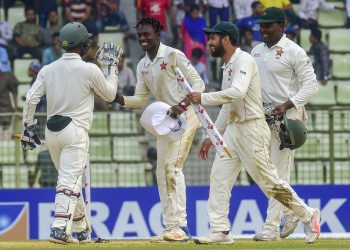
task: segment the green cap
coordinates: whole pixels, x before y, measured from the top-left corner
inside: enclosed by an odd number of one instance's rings
[[[261,24],[268,23],[285,23],[286,21],[286,17],[284,12],[283,9],[282,9],[275,7],[272,7],[265,9],[260,17],[257,21],[257,23]]]
[[[239,32],[237,26],[232,23],[223,21],[218,23],[212,28],[203,28],[203,31],[208,35],[212,33],[217,33],[225,35],[227,35],[230,37],[237,43],[239,35]]]

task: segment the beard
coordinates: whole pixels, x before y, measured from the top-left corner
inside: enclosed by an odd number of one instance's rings
[[[224,49],[222,43],[218,44],[215,48],[215,50],[211,53],[213,57],[221,57],[224,53]]]

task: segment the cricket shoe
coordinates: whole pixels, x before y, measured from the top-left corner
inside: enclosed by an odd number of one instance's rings
[[[304,227],[306,235],[306,236],[305,240],[307,244],[311,244],[315,242],[318,238],[320,234],[320,227],[321,217],[320,210],[318,209],[314,209],[313,214],[309,222],[305,223],[304,222]]]
[[[280,238],[285,238],[289,236],[289,235],[293,233],[298,224],[299,220],[294,217],[296,216],[290,215],[285,215],[284,217],[284,221],[285,221],[280,232]]]
[[[266,227],[263,227],[263,230],[259,233],[257,234],[252,238],[256,241],[273,241],[280,240],[280,236],[278,231],[276,230],[271,229]]]
[[[89,236],[89,231],[86,227],[86,229],[80,232],[76,232],[75,234],[77,238],[77,239],[81,245],[82,244],[90,243],[92,242],[90,237]]]
[[[169,229],[165,229],[161,234],[157,235],[151,237],[150,242],[153,243],[165,243],[168,241],[164,240],[164,237],[163,239],[165,232],[169,231]]]
[[[209,236],[205,237],[201,237],[194,239],[194,242],[197,244],[215,244],[219,245],[230,244],[234,244],[234,242],[233,237],[231,233],[228,233],[227,235],[221,232],[212,232]]]
[[[181,227],[176,226],[164,232],[163,239],[167,241],[180,242],[185,242],[189,240],[190,238],[187,234]]]
[[[65,229],[61,229],[57,228],[53,227],[55,228],[51,228],[51,231],[49,241],[55,243],[67,245],[65,244],[76,244],[80,242],[72,236],[65,233]]]

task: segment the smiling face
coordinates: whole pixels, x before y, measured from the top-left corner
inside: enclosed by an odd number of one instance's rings
[[[155,50],[158,48],[160,41],[160,33],[155,32],[155,31],[151,25],[145,24],[147,25],[141,25],[138,27],[136,29],[139,42],[143,50],[148,52],[151,51]]]
[[[260,30],[262,37],[263,42],[265,43],[270,47],[274,45],[280,40],[283,35],[284,25],[283,23],[263,23],[265,24],[260,24]]]
[[[208,47],[210,52],[213,57],[221,57],[224,53],[224,48],[222,43],[222,39],[220,35],[217,33],[212,33],[209,35],[209,39],[207,43]]]

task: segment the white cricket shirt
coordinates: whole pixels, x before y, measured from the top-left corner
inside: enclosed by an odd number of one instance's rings
[[[195,92],[203,92],[205,88],[204,82],[199,75],[190,62],[182,52],[178,50],[160,43],[160,45],[156,57],[151,61],[146,53],[145,57],[138,63],[137,70],[137,82],[134,96],[124,96],[125,107],[134,108],[142,108],[146,105],[150,92],[155,97],[157,101],[162,101],[172,106],[177,104],[186,97],[187,92],[182,89],[181,85],[177,83],[176,74],[172,67],[178,66]]]
[[[238,48],[231,57],[230,61],[222,66],[223,71],[222,90],[217,92],[205,93],[201,94],[201,103],[204,105],[218,105],[223,104],[222,110],[220,112],[215,124],[220,132],[224,131],[228,123],[239,122],[244,122],[250,120],[264,118],[263,108],[261,94],[261,89],[258,70],[257,66],[253,58],[247,53]],[[228,117],[226,120],[224,116]]]
[[[296,108],[297,109],[304,106],[318,90],[318,84],[310,58],[306,54],[305,50],[283,35],[283,36],[278,43],[270,48],[268,48],[264,42],[254,47],[251,53],[257,64],[259,69],[262,89],[262,98],[264,103],[280,104],[285,102],[290,99]]]
[[[84,62],[78,54],[74,53],[64,53],[61,58],[50,64],[43,67],[38,74],[37,79],[27,93],[26,100],[23,109],[23,123],[32,124],[36,106],[42,96],[46,94],[47,100],[47,118],[56,115],[61,115],[70,117],[75,124],[89,130],[91,126],[93,116],[94,98],[94,92],[104,100],[110,102],[114,100],[117,90],[118,76],[113,72],[106,80],[100,68],[95,64]]]

